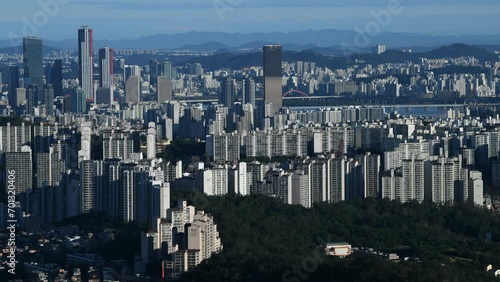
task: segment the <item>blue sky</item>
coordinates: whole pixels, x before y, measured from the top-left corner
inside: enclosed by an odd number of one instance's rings
[[[76,37],[76,29],[83,24],[89,24],[94,30],[95,38],[120,39],[130,39],[158,33],[181,33],[195,30],[199,31],[252,32],[293,31],[328,28],[346,30],[362,28],[373,19],[372,13],[387,9],[388,4],[392,1],[398,1],[402,8],[400,12],[391,15],[391,21],[382,29],[385,31],[433,34],[498,34],[498,20],[500,16],[500,1],[496,0],[299,0],[107,0],[7,0],[0,3],[0,39],[7,39],[9,34],[24,35],[27,31],[45,39],[72,39]],[[57,3],[49,15],[42,9],[41,3]]]

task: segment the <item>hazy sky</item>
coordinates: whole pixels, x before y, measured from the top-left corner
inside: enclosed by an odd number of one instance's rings
[[[414,32],[430,34],[487,34],[500,33],[498,29],[498,20],[500,16],[500,5],[499,0],[308,0],[9,0],[0,2],[0,39],[6,39],[8,34],[25,35],[32,33],[45,39],[72,39],[76,37],[76,29],[83,24],[89,24],[94,30],[95,38],[120,39],[131,38],[160,33],[181,33],[194,30],[201,31],[253,32],[292,31],[329,28],[346,30],[363,29],[373,18],[372,13],[387,9],[390,2],[400,3],[402,9],[392,15],[388,25],[383,28],[384,31],[407,32]],[[58,3],[47,16],[46,9],[40,7],[42,3]]]

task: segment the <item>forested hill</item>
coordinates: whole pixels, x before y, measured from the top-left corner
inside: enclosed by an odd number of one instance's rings
[[[194,271],[184,275],[181,281],[217,282],[258,281],[291,281],[466,281],[494,281],[493,277],[486,273],[484,269],[489,263],[500,269],[500,218],[489,211],[468,206],[440,207],[430,204],[410,203],[406,204],[370,199],[361,201],[319,205],[309,210],[298,206],[285,205],[266,197],[237,197],[211,198],[201,201],[197,198],[194,204],[213,214],[218,225],[224,248],[222,253],[211,258]],[[379,251],[394,252],[403,257],[419,258],[397,263],[382,260],[377,258],[353,256],[343,259],[318,257],[318,248],[321,242],[350,242],[353,247],[371,247]],[[301,266],[305,261],[311,264],[306,272]],[[489,231],[492,235],[492,243],[484,239]],[[319,263],[316,268],[311,259]],[[189,200],[191,196],[182,195]]]

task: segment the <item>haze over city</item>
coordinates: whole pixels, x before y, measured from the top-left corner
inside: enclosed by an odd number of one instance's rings
[[[73,30],[83,23],[91,24],[96,31],[96,39],[132,39],[148,35],[182,33],[192,31],[215,31],[236,33],[267,32],[283,32],[326,29],[351,30],[373,19],[370,12],[386,9],[390,1],[380,0],[331,1],[325,0],[312,1],[280,0],[267,1],[261,0],[236,0],[232,1],[220,0],[192,0],[188,1],[174,0],[165,1],[159,0],[136,1],[132,0],[103,1],[59,0],[60,8],[39,31],[38,36],[52,40],[70,39],[74,38]],[[489,34],[498,34],[496,18],[500,17],[500,2],[493,0],[483,0],[471,2],[464,0],[455,1],[445,0],[432,1],[428,0],[416,1],[396,0],[403,9],[401,13],[394,15],[392,21],[383,31],[390,32],[406,32],[438,35]],[[0,20],[0,39],[6,39],[9,32],[18,31],[24,23],[23,18],[31,19],[40,9],[40,3],[47,3],[51,0],[30,1],[30,0],[6,1],[2,10],[9,13],[2,13]]]

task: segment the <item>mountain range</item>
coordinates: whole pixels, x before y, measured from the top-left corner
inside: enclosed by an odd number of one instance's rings
[[[364,62],[373,65],[388,63],[419,62],[421,58],[435,59],[442,58],[457,58],[467,56],[472,56],[481,61],[498,61],[499,55],[480,47],[462,44],[453,44],[451,45],[442,47],[426,52],[405,52],[397,50],[389,50],[379,55],[368,53],[358,53],[334,56],[320,53],[314,50],[305,50],[299,52],[285,49],[282,54],[283,61],[293,62],[294,61],[304,61],[315,62],[317,66],[333,69],[344,68],[357,62]],[[224,68],[239,69],[251,66],[262,66],[262,51],[257,52],[222,52],[207,56],[202,56],[190,59],[187,63],[198,63],[202,64],[204,68],[212,70]]]
[[[202,51],[214,51],[222,49],[234,50],[239,49],[254,49],[266,44],[281,44],[289,49],[298,51],[315,48],[327,48],[344,46],[343,48],[352,49],[356,51],[364,50],[375,44],[384,44],[391,48],[403,48],[416,46],[429,47],[448,45],[458,42],[476,45],[493,45],[498,46],[500,42],[500,34],[494,35],[432,35],[409,33],[381,32],[377,37],[364,36],[362,46],[355,44],[357,39],[361,39],[361,35],[353,31],[329,29],[321,30],[308,30],[293,32],[276,32],[264,33],[260,32],[250,33],[237,33],[215,32],[193,31],[185,33],[171,34],[159,34],[132,39],[113,40],[94,38],[95,48],[107,46],[117,49],[190,49]],[[58,49],[77,49],[77,43],[76,39],[67,39],[58,41],[44,40],[45,45]],[[11,46],[11,42],[7,40],[0,40],[0,48]]]

